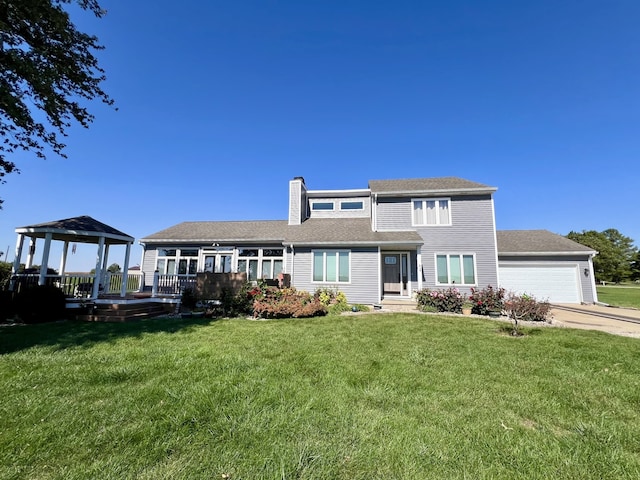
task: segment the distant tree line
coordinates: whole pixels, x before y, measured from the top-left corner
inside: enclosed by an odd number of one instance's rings
[[[629,280],[640,281],[640,252],[634,244],[634,240],[624,235],[615,229],[611,228],[600,232],[592,230],[579,232],[571,231],[566,237],[581,244],[589,247],[598,252],[593,261],[595,277],[598,282],[611,282],[618,283]]]

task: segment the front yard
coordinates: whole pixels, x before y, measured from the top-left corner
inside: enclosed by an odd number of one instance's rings
[[[617,285],[597,286],[598,300],[601,302],[620,307],[640,308],[640,285],[628,283],[630,284]]]
[[[286,479],[565,478],[640,478],[640,341],[591,331],[539,327],[520,339],[504,334],[498,321],[411,314],[368,314],[350,316],[271,321],[184,319],[159,319],[126,324],[63,323],[0,328],[0,478],[202,479]]]

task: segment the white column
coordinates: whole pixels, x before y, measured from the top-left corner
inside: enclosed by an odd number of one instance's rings
[[[104,255],[102,266],[101,275],[101,284],[103,288],[104,293],[109,293],[110,274],[107,270],[108,266],[109,248],[110,248],[109,244],[105,244]]]
[[[69,243],[70,242],[66,241],[65,240],[61,257],[59,272],[60,276],[63,277],[65,272]]]
[[[21,259],[23,246],[24,242],[24,234],[18,234],[16,245],[15,255],[12,270],[11,280],[9,288],[10,291],[13,291],[15,285],[15,281],[14,277],[17,273],[20,266]]]
[[[46,277],[48,266],[48,262],[52,237],[52,232],[47,232],[45,236],[45,241],[43,253],[41,262],[39,279],[38,284],[43,286],[46,282]]]
[[[422,260],[421,249],[417,249],[417,262],[418,276],[417,274],[418,280],[418,291],[421,291],[423,288],[423,269]]]
[[[128,276],[128,268],[130,253],[131,243],[126,243],[126,249],[124,263],[122,271],[122,282],[120,295],[123,299],[126,295]]]
[[[98,247],[97,258],[95,267],[95,271],[93,287],[92,292],[91,299],[97,299],[99,291],[99,286],[102,275],[101,267],[102,265],[105,242],[105,237],[100,237]]]
[[[29,250],[25,266],[25,269],[29,269],[33,265],[33,261],[36,249],[36,238],[34,237],[30,237]]]

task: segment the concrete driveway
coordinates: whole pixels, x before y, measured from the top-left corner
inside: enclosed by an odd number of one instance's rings
[[[613,334],[640,338],[640,310],[634,309],[621,308],[598,305],[559,305],[556,307],[552,308],[552,324],[556,326],[583,329],[604,331]]]

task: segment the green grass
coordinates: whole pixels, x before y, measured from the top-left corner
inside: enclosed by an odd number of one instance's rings
[[[606,286],[597,286],[598,300],[611,305],[622,307],[640,308],[640,285],[631,284],[616,286],[612,285]]]
[[[0,479],[220,479],[226,474],[232,479],[439,479],[447,478],[564,479],[640,478],[640,343],[635,339],[588,331],[539,327],[520,339],[503,334],[497,321],[409,314],[368,315],[298,320],[258,321],[239,320],[159,319],[127,324],[64,323],[0,328]]]

